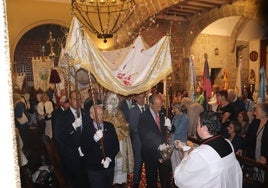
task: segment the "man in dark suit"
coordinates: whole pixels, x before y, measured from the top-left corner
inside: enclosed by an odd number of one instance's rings
[[[87,182],[86,171],[84,167],[84,161],[83,154],[81,151],[81,135],[83,131],[83,123],[87,124],[88,118],[87,119],[84,112],[81,108],[80,110],[81,95],[75,91],[71,91],[69,99],[70,104],[70,108],[63,112],[63,114],[56,120],[55,133],[55,140],[58,147],[61,161],[62,169],[65,176],[68,182],[72,188],[84,188],[88,187]]]
[[[230,101],[231,109],[231,114],[229,118],[232,121],[237,121],[237,119],[239,112],[244,111],[246,111],[245,104],[240,98],[238,98],[236,93],[234,89],[228,89],[227,91],[228,93],[228,97],[226,98]]]
[[[134,105],[134,101],[132,99],[132,95],[130,96],[128,96],[121,102],[120,109],[123,113],[128,123],[129,121],[129,114],[130,110]]]
[[[55,135],[54,130],[55,130],[56,122],[57,119],[60,118],[64,111],[68,109],[70,105],[69,102],[69,101],[66,96],[61,96],[59,102],[60,102],[60,106],[53,111],[52,114],[51,119],[53,131],[53,136]]]
[[[82,151],[85,155],[87,172],[90,187],[107,188],[112,188],[114,174],[115,158],[119,150],[119,143],[116,132],[114,127],[111,123],[103,121],[103,110],[102,106],[98,105],[93,105],[90,109],[90,117],[94,120],[87,123],[89,124],[84,125],[84,130],[82,134]]]
[[[96,88],[92,88],[92,90],[90,89],[88,89],[88,93],[89,97],[85,100],[84,105],[84,109],[86,113],[86,115],[89,115],[89,111],[91,107],[94,103],[95,101],[95,105],[100,104],[102,103],[100,99],[99,98],[99,93],[97,89]]]
[[[148,107],[149,106],[145,105],[145,93],[140,93],[142,94],[139,94],[134,97],[136,102],[135,106],[134,107],[130,109],[129,116],[129,125],[131,140],[133,149],[134,159],[134,164],[133,183],[133,188],[138,188],[139,186],[141,172],[142,164],[141,148],[141,144],[139,136],[138,127],[138,123],[140,114],[144,112]]]
[[[165,122],[165,115],[161,111],[163,104],[163,100],[161,94],[154,94],[149,97],[150,106],[145,112],[140,115],[139,120],[139,126],[138,126],[142,149],[142,158],[145,164],[147,187],[152,188],[157,188],[158,171],[159,171],[159,175],[162,188],[170,187],[170,178],[169,176],[170,170],[166,167],[171,165],[169,164],[163,164],[158,161],[161,156],[159,152],[158,147],[162,144],[166,142],[166,133],[168,127],[164,126]],[[170,160],[165,162],[170,163]]]

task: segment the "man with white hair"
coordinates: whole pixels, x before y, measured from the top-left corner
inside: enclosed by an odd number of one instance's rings
[[[103,117],[103,109],[102,105],[94,105],[90,107],[89,114],[92,120],[85,124],[83,124],[83,129],[81,141],[81,146],[82,152],[85,156],[85,160],[86,164],[85,165],[87,169],[87,175],[89,183],[90,188],[96,187],[97,188],[105,188],[112,187],[114,177],[115,165],[115,157],[119,151],[119,144],[117,136],[116,131],[112,123],[104,121]]]
[[[228,92],[228,96],[227,98],[230,102],[232,113],[231,111],[230,120],[233,121],[237,121],[237,119],[239,112],[244,111],[246,111],[245,104],[242,100],[238,98],[236,93],[234,89],[228,89],[227,92]]]

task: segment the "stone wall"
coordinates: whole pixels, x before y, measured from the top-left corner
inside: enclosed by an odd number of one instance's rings
[[[212,82],[220,86],[224,85],[223,84],[223,79],[222,79],[224,71],[227,71],[229,84],[229,88],[234,88],[236,80],[238,69],[239,57],[237,58],[236,50],[232,53],[229,45],[230,41],[230,37],[226,36],[218,36],[214,35],[200,34],[197,38],[193,44],[191,48],[191,53],[195,58],[195,63],[196,73],[197,77],[203,75],[204,60],[204,54],[207,53],[208,55],[208,61],[210,70],[216,67],[219,71]],[[242,85],[248,85],[248,75],[249,69],[248,56],[249,52],[248,43],[249,42],[240,41],[236,42],[236,47],[243,45],[243,49],[241,53],[242,61],[242,68],[241,75]],[[215,55],[215,51],[216,47],[218,50],[218,55]]]

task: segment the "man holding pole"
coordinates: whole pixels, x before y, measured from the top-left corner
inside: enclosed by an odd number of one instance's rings
[[[103,109],[101,105],[93,105],[90,109],[89,113],[92,120],[87,124],[83,124],[82,141],[81,139],[82,147],[82,151],[85,156],[86,162],[87,173],[90,187],[107,188],[113,187],[112,186],[114,174],[115,158],[119,150],[119,143],[116,132],[114,127],[111,123],[103,121]]]
[[[88,188],[87,181],[86,170],[84,167],[84,156],[81,150],[81,136],[84,130],[83,125],[90,119],[85,116],[85,112],[80,108],[81,98],[80,93],[74,90],[70,92],[69,100],[70,104],[70,108],[64,111],[60,117],[55,120],[55,131],[54,129],[56,143],[59,149],[62,170],[71,188]]]

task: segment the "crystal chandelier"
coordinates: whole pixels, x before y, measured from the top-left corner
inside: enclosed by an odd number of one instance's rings
[[[125,24],[132,14],[134,10],[135,6],[135,0],[72,0],[72,12],[87,29],[91,32],[97,35],[98,38],[104,39],[104,42],[107,42],[107,38],[112,38],[114,33],[115,33]]]

